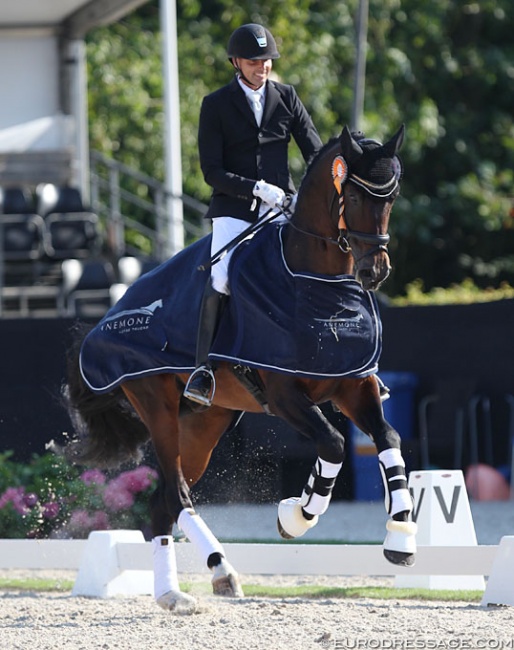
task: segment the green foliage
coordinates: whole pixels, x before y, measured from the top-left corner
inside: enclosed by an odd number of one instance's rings
[[[447,288],[435,287],[426,293],[424,290],[423,281],[418,279],[408,284],[405,290],[406,292],[405,296],[398,296],[391,299],[389,303],[396,306],[417,305],[436,305],[459,304],[468,304],[480,302],[488,302],[506,299],[514,299],[514,287],[504,283],[497,288],[490,287],[485,289],[480,288],[469,278],[458,284],[454,284]]]
[[[390,295],[402,294],[408,284],[421,277],[426,288],[446,287],[470,277],[480,288],[514,282],[514,211],[513,202],[514,168],[514,120],[512,110],[514,67],[513,17],[509,0],[401,0],[370,0],[364,117],[360,128],[373,137],[386,138],[405,122],[408,134],[401,153],[405,171],[400,199],[395,204],[391,223],[393,274],[383,289]],[[295,85],[325,142],[351,121],[354,79],[357,0],[346,3],[307,0],[229,1],[177,0],[182,162],[185,192],[205,202],[211,195],[199,168],[197,149],[198,116],[202,97],[230,80],[233,72],[225,50],[231,31],[244,22],[261,22],[272,29],[282,55],[273,66],[278,79]],[[91,146],[156,178],[163,179],[163,95],[158,0],[153,0],[122,22],[90,33],[88,41]],[[305,168],[299,152],[293,146],[291,166],[297,182]]]
[[[98,470],[88,470],[82,472],[67,463],[62,456],[50,452],[41,456],[34,455],[29,463],[17,463],[11,460],[12,452],[0,453],[0,538],[86,537],[93,530],[116,528],[145,529],[149,526],[149,512],[148,499],[156,484],[156,471],[144,466],[109,477]]]

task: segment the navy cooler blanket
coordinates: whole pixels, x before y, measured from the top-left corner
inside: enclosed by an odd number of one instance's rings
[[[243,243],[233,254],[230,273],[231,298],[223,316],[210,358],[312,378],[361,377],[376,373],[381,350],[381,324],[374,295],[364,291],[352,275],[332,277],[309,274],[294,274],[288,269],[283,256],[281,227],[271,225],[266,227],[249,242]],[[165,372],[188,372],[194,368],[196,333],[200,304],[208,273],[197,269],[210,256],[210,236],[207,236],[138,280],[90,333],[84,342],[81,355],[82,375],[94,392],[106,392],[127,379]]]

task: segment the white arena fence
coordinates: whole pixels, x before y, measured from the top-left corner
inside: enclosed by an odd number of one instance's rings
[[[284,544],[272,544],[224,543],[224,548],[229,560],[241,574],[254,575],[375,576],[424,575],[476,575],[489,576],[498,549],[498,545],[462,546],[419,546],[415,566],[407,568],[394,566],[383,557],[381,545]],[[0,569],[55,570],[79,570],[88,540],[0,540]],[[150,542],[116,542],[115,549],[120,571],[152,571],[152,548]],[[180,574],[207,573],[207,569],[192,544],[184,541],[175,544],[178,569]]]

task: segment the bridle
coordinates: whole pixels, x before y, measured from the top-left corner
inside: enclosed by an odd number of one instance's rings
[[[339,235],[337,241],[338,246],[343,253],[353,253],[350,242],[350,238],[358,241],[374,246],[357,258],[354,256],[356,263],[366,257],[382,251],[387,253],[387,247],[390,241],[390,236],[388,233],[382,234],[372,234],[352,229],[349,224],[347,215],[345,215],[345,208],[343,187],[340,193],[335,189],[331,203],[330,212],[332,215],[336,199],[338,199],[338,225]],[[367,191],[367,187],[363,188]],[[349,181],[353,180],[350,177]]]
[[[344,195],[342,188],[340,193],[335,189],[330,205],[330,214],[333,213],[336,200],[338,200],[338,228],[339,234],[336,240],[334,237],[323,236],[301,228],[292,222],[291,218],[287,219],[289,224],[295,230],[304,234],[338,246],[341,251],[346,254],[352,252],[352,248],[349,240],[352,239],[374,246],[358,258],[354,257],[356,263],[365,257],[372,255],[380,251],[387,252],[387,247],[390,241],[390,234],[372,234],[352,229],[345,214]],[[396,185],[393,191],[396,191],[397,183]]]

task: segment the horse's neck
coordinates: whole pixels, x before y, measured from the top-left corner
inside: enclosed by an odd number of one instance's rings
[[[286,232],[284,251],[286,260],[290,269],[295,272],[307,272],[331,276],[349,274],[353,273],[353,258],[350,253],[344,253],[336,242],[340,231],[331,223],[328,213],[324,219],[318,219],[321,210],[309,209],[299,205]]]

